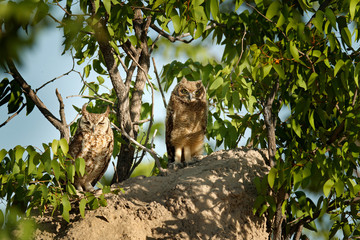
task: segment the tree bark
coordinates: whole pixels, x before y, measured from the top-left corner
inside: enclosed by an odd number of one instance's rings
[[[135,11],[133,23],[136,35],[139,41],[139,45],[135,49],[129,41],[123,44],[123,48],[125,52],[133,57],[133,62],[127,72],[127,76],[124,83],[119,73],[117,61],[114,50],[110,43],[111,39],[107,30],[105,20],[101,20],[93,26],[95,31],[95,37],[99,45],[100,50],[103,56],[110,78],[118,99],[117,114],[118,123],[122,126],[119,128],[132,138],[136,140],[138,132],[138,125],[133,123],[139,121],[141,113],[142,99],[143,91],[146,81],[146,75],[148,72],[150,65],[150,56],[147,44],[147,34],[151,19],[149,17],[145,23],[140,9],[135,9]],[[123,141],[120,148],[120,152],[118,156],[116,168],[116,173],[112,179],[112,183],[123,181],[130,177],[130,170],[134,162],[135,147],[131,143],[129,139],[123,135],[122,138]],[[129,96],[132,76],[137,65],[137,61],[142,69],[138,69],[131,100]]]

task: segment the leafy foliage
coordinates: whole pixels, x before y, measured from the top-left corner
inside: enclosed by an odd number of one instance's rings
[[[95,209],[101,206],[106,206],[105,194],[110,192],[110,187],[106,186],[100,186],[102,193],[100,196],[96,196],[92,193],[86,193],[80,197],[73,184],[75,173],[81,175],[85,174],[85,163],[84,159],[79,159],[71,160],[71,156],[68,153],[68,145],[66,139],[54,140],[49,144],[43,144],[43,151],[39,151],[31,146],[26,147],[18,146],[7,151],[3,148],[0,152],[0,179],[1,183],[0,194],[1,199],[6,200],[6,208],[5,213],[0,209],[1,225],[6,218],[6,224],[11,226],[8,234],[14,234],[10,230],[15,227],[16,217],[26,213],[26,216],[30,216],[31,212],[35,210],[39,212],[51,211],[52,213],[60,212],[63,217],[66,221],[70,220],[69,214],[77,202],[80,213],[84,218],[84,211],[86,208]]]

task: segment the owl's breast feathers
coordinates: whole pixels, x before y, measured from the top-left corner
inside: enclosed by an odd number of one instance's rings
[[[167,110],[166,129],[166,139],[168,156],[169,160],[172,160],[174,156],[175,147],[191,146],[195,146],[202,145],[204,140],[204,135],[206,131],[207,119],[207,101],[199,102],[193,102],[185,103],[180,100],[176,99],[176,96],[172,96],[173,98],[170,102]]]
[[[95,135],[90,132],[79,132],[75,134],[69,145],[69,154],[73,157],[74,161],[77,158],[83,158],[85,161],[85,170],[89,179],[92,176],[98,176],[92,181],[93,185],[102,177],[105,172],[110,161],[111,155],[113,151],[113,134],[110,128],[111,134],[102,135]]]

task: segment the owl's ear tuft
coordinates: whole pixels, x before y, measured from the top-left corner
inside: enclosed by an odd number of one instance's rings
[[[107,108],[104,114],[107,118],[108,117],[110,112],[110,109],[108,105]]]
[[[187,80],[184,76],[180,82],[183,83],[187,82]]]
[[[86,109],[88,104],[86,104],[88,103],[84,104],[81,111],[83,115],[88,113],[87,109]]]

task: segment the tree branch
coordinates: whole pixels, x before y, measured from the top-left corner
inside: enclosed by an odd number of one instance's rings
[[[0,128],[4,126],[9,122],[11,121],[11,119],[18,115],[24,108],[24,107],[27,105],[23,103],[23,104],[18,111],[13,114],[9,117],[8,118],[7,120],[3,122],[0,126]]]
[[[55,90],[59,103],[59,112],[61,120],[62,125],[66,126],[67,129],[67,125],[65,116],[64,105],[62,97],[59,92],[57,88],[56,87],[56,92]],[[64,136],[62,132],[61,134],[61,138],[65,138],[68,143],[69,143],[70,139],[70,134],[68,130],[65,134]]]
[[[155,162],[158,167],[160,172],[164,174],[168,173],[167,172],[167,170],[162,168],[161,165],[158,154],[155,152],[153,148],[149,149],[144,146],[138,142],[133,138],[127,134],[122,125],[120,130],[115,124],[111,123],[111,124],[114,128],[120,132],[127,138],[135,145],[143,150],[147,152],[154,158]]]
[[[274,100],[276,96],[276,94],[279,88],[279,80],[277,79],[269,95],[267,96],[266,101],[264,104],[264,119],[267,130],[268,142],[269,162],[270,167],[274,167],[275,165],[276,144],[276,137],[275,133],[276,121],[276,117],[277,116],[272,114],[272,108]]]
[[[7,62],[10,72],[9,72],[13,77],[19,84],[23,90],[26,95],[31,99],[40,111],[51,124],[60,131],[61,137],[66,137],[70,136],[69,130],[67,126],[67,125],[57,118],[49,111],[45,105],[36,94],[28,84],[23,78],[20,73],[19,73],[12,60],[8,59]]]
[[[167,105],[164,93],[161,85],[159,76],[157,70],[154,58],[152,58],[154,70],[154,72],[156,76],[157,81],[159,88],[162,98],[165,109],[167,108]]]

